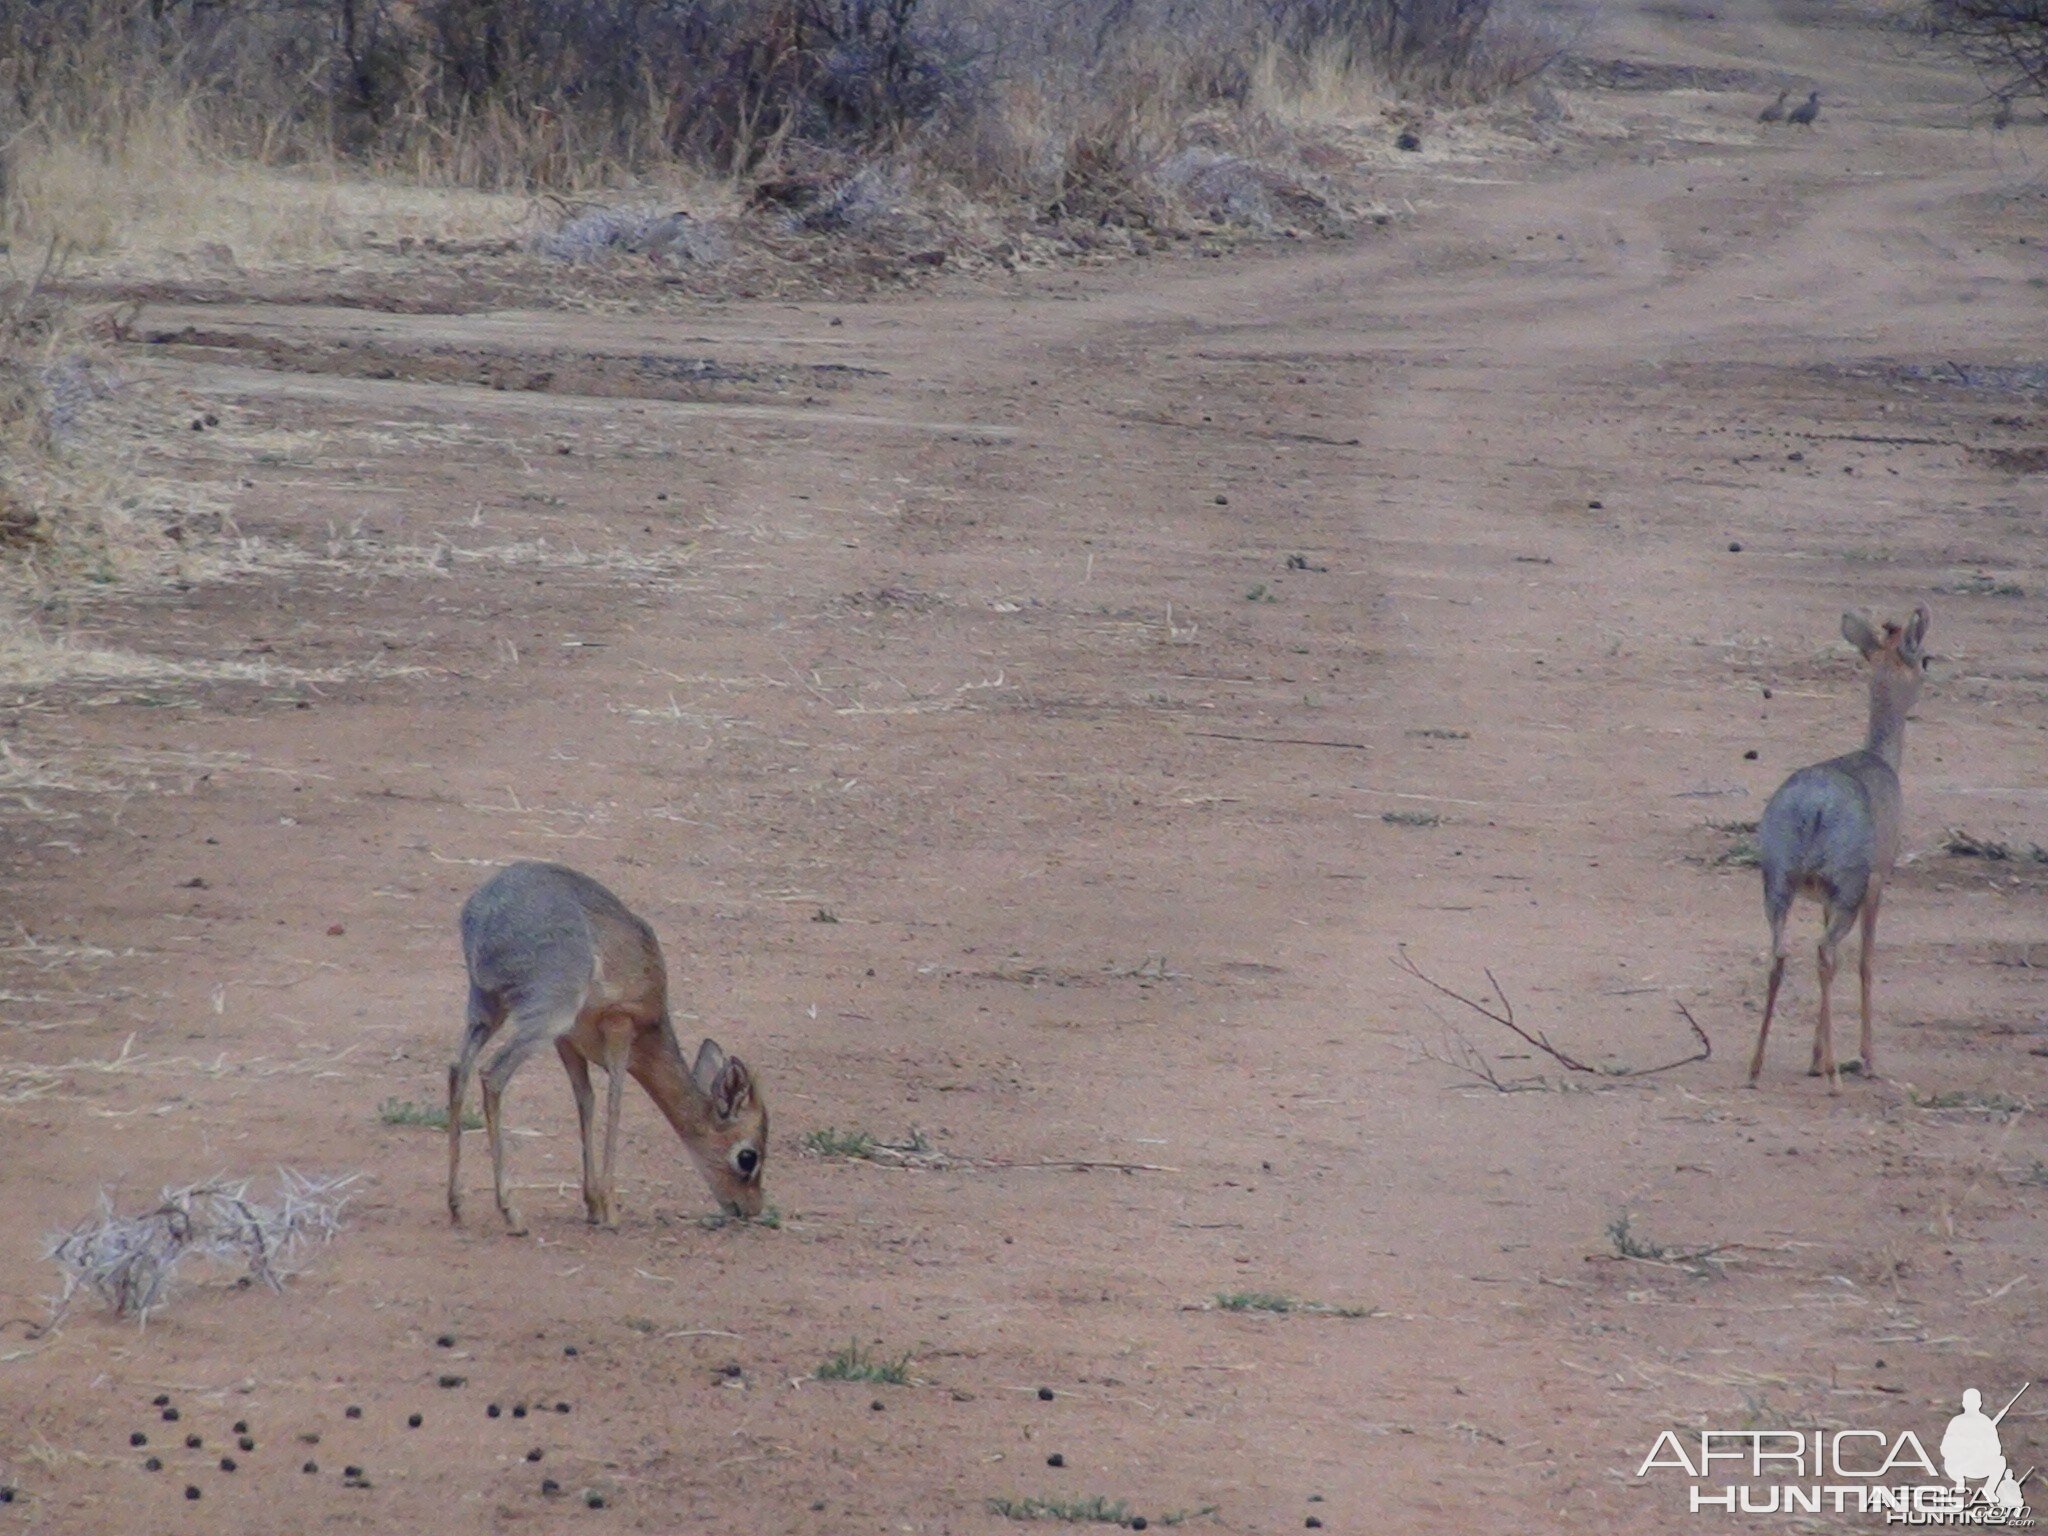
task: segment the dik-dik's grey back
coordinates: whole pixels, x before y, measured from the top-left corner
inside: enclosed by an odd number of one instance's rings
[[[598,881],[563,865],[519,862],[506,868],[475,891],[462,908],[459,930],[472,984],[501,1002],[508,1011],[524,1006],[572,1003],[588,985],[599,960],[593,923],[613,927],[640,940],[653,953],[660,953],[653,930]]]

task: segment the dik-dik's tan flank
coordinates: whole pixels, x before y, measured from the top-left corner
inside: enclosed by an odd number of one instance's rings
[[[470,985],[466,1030],[449,1074],[449,1209],[452,1221],[461,1221],[459,1178],[462,1108],[470,1075],[486,1042],[507,1025],[511,1035],[482,1072],[482,1099],[498,1208],[514,1234],[526,1226],[506,1196],[501,1114],[504,1091],[518,1068],[543,1045],[553,1043],[574,1089],[582,1137],[583,1192],[589,1221],[608,1226],[614,1221],[614,1170],[625,1073],[640,1083],[676,1130],[721,1205],[730,1215],[759,1215],[769,1127],[765,1103],[747,1066],[706,1038],[692,1066],[686,1066],[668,1014],[665,961],[652,929],[595,880],[561,865],[527,862],[508,866],[471,894],[461,913],[461,932]],[[592,1063],[608,1072],[608,1116],[601,1170],[596,1157]]]
[[[1882,894],[1898,854],[1902,811],[1899,771],[1906,718],[1920,692],[1927,661],[1923,648],[1931,613],[1921,604],[1904,626],[1887,622],[1881,634],[1858,614],[1844,614],[1841,633],[1861,651],[1870,667],[1868,732],[1863,749],[1797,771],[1774,793],[1761,819],[1758,840],[1773,957],[1764,1016],[1748,1078],[1754,1087],[1764,1062],[1765,1046],[1786,962],[1785,924],[1796,894],[1814,895],[1824,904],[1825,926],[1818,953],[1820,1004],[1810,1075],[1826,1071],[1831,1092],[1838,1090],[1838,1070],[1832,1042],[1830,994],[1839,943],[1860,915],[1861,1067],[1866,1076],[1874,1073],[1872,995],[1876,925]]]

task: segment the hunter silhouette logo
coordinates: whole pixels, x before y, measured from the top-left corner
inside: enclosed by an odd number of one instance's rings
[[[2024,1509],[2019,1484],[2024,1479],[2016,1479],[2006,1463],[1997,1426],[2031,1384],[2025,1384],[1994,1418],[1981,1412],[1981,1393],[1975,1388],[1967,1389],[1962,1396],[1962,1412],[1951,1419],[1940,1444],[1944,1472],[1953,1480],[1955,1492],[1962,1492],[1967,1482],[1978,1481],[1983,1497],[2002,1509]]]
[[[1938,1444],[1939,1465],[1913,1430],[1895,1434],[1875,1429],[1701,1431],[1689,1438],[1669,1429],[1659,1436],[1637,1470],[1639,1480],[1660,1472],[1680,1472],[1689,1478],[1689,1512],[1737,1514],[1865,1513],[1883,1515],[1886,1524],[2031,1527],[2034,1523],[2023,1492],[2034,1471],[2016,1472],[2008,1462],[1999,1425],[2032,1384],[2027,1382],[1994,1415],[1984,1412],[1982,1394],[1974,1387],[1962,1393],[1961,1411],[1950,1418]]]

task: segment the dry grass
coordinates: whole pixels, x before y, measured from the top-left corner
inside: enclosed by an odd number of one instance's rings
[[[323,258],[371,245],[430,238],[465,241],[517,238],[532,220],[531,198],[427,184],[413,178],[367,176],[334,158],[282,169],[234,151],[206,126],[198,100],[165,99],[103,122],[27,134],[13,151],[8,197],[0,212],[0,235],[13,245],[45,246],[54,241],[98,275],[185,265],[220,271]]]

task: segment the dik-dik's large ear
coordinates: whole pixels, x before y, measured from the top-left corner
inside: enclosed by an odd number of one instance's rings
[[[754,1084],[749,1070],[741,1059],[734,1057],[726,1059],[709,1094],[715,1112],[720,1120],[733,1119],[754,1105]]]
[[[702,1042],[690,1074],[698,1089],[708,1096],[712,1095],[714,1087],[727,1062],[726,1055],[716,1041],[707,1037]]]
[[[1883,637],[1862,615],[1851,612],[1842,615],[1841,630],[1844,639],[1854,646],[1867,658],[1883,647]]]
[[[1931,613],[1926,604],[1919,604],[1909,619],[1902,634],[1900,648],[1903,655],[1910,660],[1916,660],[1922,657],[1925,639],[1931,620]]]

